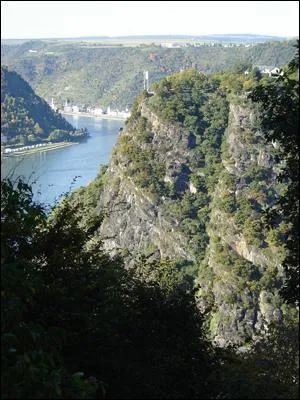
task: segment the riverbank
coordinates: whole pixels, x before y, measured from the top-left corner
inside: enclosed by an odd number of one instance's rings
[[[39,152],[44,152],[66,147],[76,144],[79,144],[76,142],[60,142],[51,144],[48,145],[43,147],[39,147],[31,149],[25,150],[17,151],[13,153],[1,153],[1,158],[10,158],[14,157],[23,156]]]
[[[76,113],[68,112],[61,112],[61,115],[66,115],[82,117],[87,117],[97,119],[103,119],[121,121],[126,121],[127,117],[112,116],[104,114],[102,115],[96,116],[89,113],[84,113],[80,112]]]

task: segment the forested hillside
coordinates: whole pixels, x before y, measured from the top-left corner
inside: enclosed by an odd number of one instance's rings
[[[135,102],[131,116],[119,138],[110,162],[88,186],[76,191],[47,213],[43,205],[33,202],[31,188],[23,182],[1,181],[1,214],[2,398],[10,398],[186,399],[240,399],[298,398],[298,302],[299,254],[297,246],[299,235],[299,62],[298,55],[284,69],[283,76],[261,78],[255,71],[248,75],[233,73],[206,75],[194,69],[172,75],[154,85],[154,93],[143,92]],[[32,92],[16,74],[3,70],[4,76],[13,77],[6,90],[8,97],[17,98]]]
[[[76,130],[58,113],[53,111],[45,100],[36,95],[28,83],[15,72],[5,67],[1,67],[1,134],[5,136],[9,144],[16,144],[24,145],[44,142],[45,141],[64,141],[62,140],[75,141],[80,140],[87,136],[87,132],[82,130]]]
[[[204,317],[197,309],[193,292],[188,289],[189,283],[171,261],[151,262],[140,258],[128,272],[120,258],[111,258],[101,249],[102,243],[96,231],[103,216],[99,215],[87,220],[83,229],[81,214],[91,211],[81,202],[75,207],[66,199],[46,217],[43,206],[33,202],[30,187],[20,181],[14,188],[10,181],[1,181],[1,234],[2,378],[1,393],[3,398],[64,398],[95,398],[99,399],[138,398],[200,399],[225,397],[230,399],[298,398],[297,351],[297,332],[291,319],[268,333],[263,340],[255,344],[252,352],[238,355],[234,350],[215,350],[206,338],[207,330],[203,323]]]
[[[120,136],[109,165],[91,185],[78,191],[76,196],[87,204],[92,216],[102,210],[105,216],[98,233],[103,236],[104,248],[112,254],[122,254],[129,266],[141,253],[146,259],[155,260],[171,259],[191,281],[196,277],[198,307],[209,314],[210,335],[220,345],[243,345],[264,334],[272,323],[281,324],[294,312],[283,301],[281,294],[297,257],[297,248],[294,244],[298,236],[296,212],[282,211],[282,200],[289,198],[291,211],[296,203],[295,195],[298,179],[294,166],[299,161],[296,151],[299,147],[297,109],[299,105],[297,75],[286,70],[283,77],[266,77],[262,79],[254,73],[249,75],[229,73],[207,75],[191,70],[175,74],[154,85],[154,95],[144,92],[136,102],[125,130]],[[259,89],[273,94],[272,103],[261,108],[259,95],[252,101],[249,97]],[[292,154],[281,141],[285,134],[293,145]],[[273,142],[266,140],[276,128],[280,126],[280,130]],[[286,125],[279,125],[284,114]],[[269,100],[265,93],[261,101]]]
[[[55,42],[30,41],[19,45],[1,45],[1,62],[15,69],[23,78],[29,82],[38,95],[48,100],[53,97],[56,103],[61,106],[65,104],[66,100],[79,105],[108,106],[115,108],[125,108],[126,105],[131,104],[143,88],[143,71],[148,69],[151,83],[155,82],[166,76],[184,69],[193,67],[200,71],[207,73],[232,69],[240,69],[244,70],[252,66],[276,66],[280,67],[288,62],[294,54],[293,41],[269,42],[251,47],[224,47],[220,45],[168,49],[153,45],[136,47],[112,47],[83,42],[74,44]]]

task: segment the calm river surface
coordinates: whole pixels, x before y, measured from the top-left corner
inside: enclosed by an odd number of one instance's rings
[[[120,127],[124,126],[124,121],[120,121],[90,118],[89,117],[64,115],[65,119],[77,128],[87,128],[90,134],[90,138],[86,142],[59,149],[17,157],[7,158],[3,159],[1,163],[1,178],[6,177],[13,172],[13,178],[19,176],[23,176],[26,182],[31,183],[34,195],[34,200],[53,205],[60,195],[71,189],[85,185],[96,177],[101,165],[108,163],[111,153],[113,147],[116,142]],[[73,185],[72,184],[74,177],[78,177]]]

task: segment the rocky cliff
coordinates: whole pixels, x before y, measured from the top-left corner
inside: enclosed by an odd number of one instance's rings
[[[209,312],[211,335],[218,344],[243,344],[252,338],[263,333],[272,321],[281,321],[286,310],[278,293],[283,278],[282,261],[285,256],[284,240],[290,227],[278,220],[276,226],[268,227],[266,223],[267,211],[275,206],[278,197],[284,195],[286,185],[277,183],[276,178],[281,167],[276,158],[276,144],[267,144],[261,134],[258,112],[245,96],[243,90],[228,91],[228,81],[210,78],[196,72],[187,72],[165,79],[156,86],[154,95],[145,94],[138,99],[125,129],[120,135],[111,160],[105,173],[101,178],[101,193],[97,202],[97,210],[106,214],[100,229],[105,248],[113,254],[120,251],[127,256],[129,261],[139,254],[160,258],[170,258],[183,268],[189,267],[194,274],[197,300],[200,309]],[[249,77],[239,77],[241,86],[249,87]]]
[[[200,307],[211,309],[210,331],[218,345],[240,344],[268,330],[269,324],[274,321],[281,322],[285,311],[278,292],[282,283],[283,275],[282,263],[285,253],[283,242],[272,240],[272,230],[267,230],[264,223],[265,211],[273,205],[281,190],[285,190],[275,181],[281,166],[275,162],[276,150],[274,146],[266,144],[258,128],[257,116],[249,103],[246,107],[231,104],[227,130],[223,140],[222,169],[213,196],[208,230],[210,238],[206,256],[200,267],[197,280],[199,287],[197,300]],[[278,223],[278,230],[282,229],[282,236],[287,234],[288,228],[282,223]]]
[[[174,218],[167,216],[163,209],[164,195],[160,198],[138,179],[143,170],[136,169],[124,144],[130,141],[135,142],[137,154],[148,154],[149,158],[144,166],[146,169],[151,162],[151,155],[155,156],[155,164],[161,163],[164,176],[163,182],[174,182],[177,188],[187,185],[188,180],[181,172],[181,167],[187,163],[191,136],[179,128],[162,122],[142,103],[140,107],[140,118],[144,118],[151,130],[151,141],[139,141],[139,135],[135,136],[130,125],[127,131],[121,134],[113,156],[107,170],[105,179],[108,183],[105,187],[101,200],[100,206],[107,211],[107,216],[102,223],[101,232],[107,238],[104,243],[105,248],[110,251],[120,249],[125,249],[134,253],[138,252],[142,253],[157,252],[160,257],[179,258],[192,261],[193,256],[188,250],[188,240],[182,231],[179,222]]]

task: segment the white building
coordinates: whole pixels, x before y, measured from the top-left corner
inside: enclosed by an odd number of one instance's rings
[[[66,101],[64,107],[64,112],[72,112],[73,110],[72,111],[72,106],[68,104],[68,101]]]
[[[271,75],[280,75],[281,70],[279,69],[281,68],[276,67],[271,70]]]
[[[96,109],[92,110],[92,113],[97,116],[98,115],[102,115],[104,112],[102,108],[94,108]]]
[[[178,43],[173,43],[167,42],[165,43],[161,43],[161,46],[167,48],[179,48],[183,46]]]
[[[271,66],[258,66],[259,71],[263,74],[268,74],[270,76],[276,76],[280,75],[281,71],[280,68]]]
[[[73,106],[72,107],[72,112],[77,113],[81,112],[80,111],[79,107],[75,105]]]

